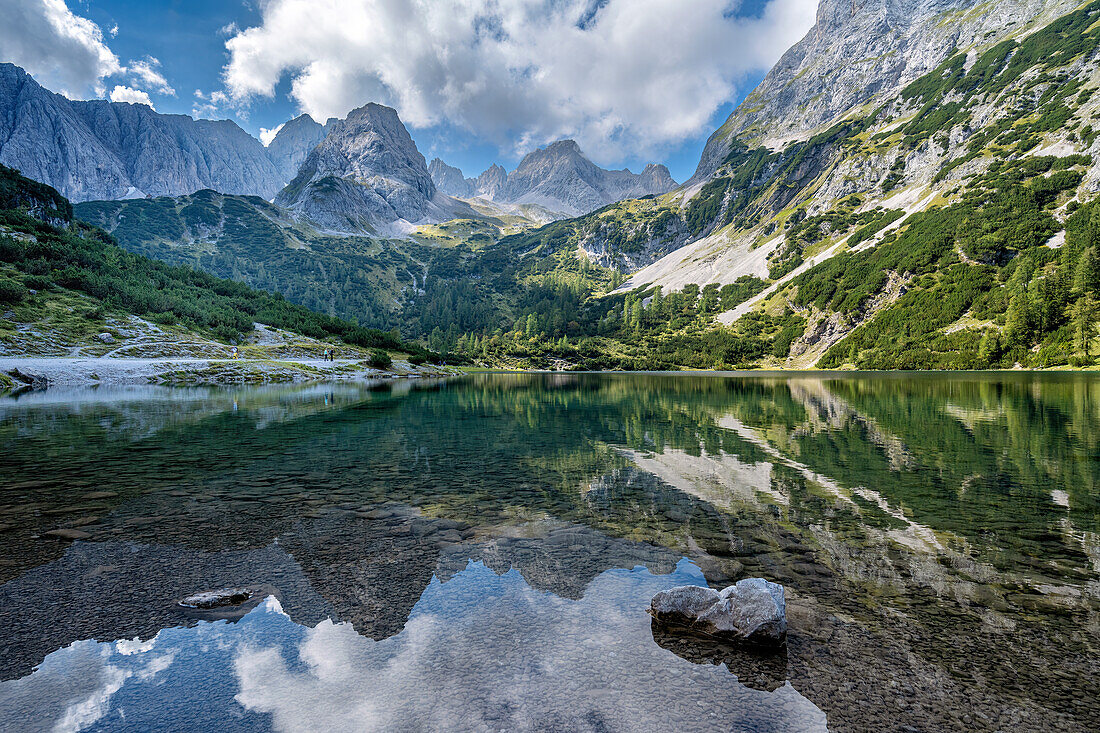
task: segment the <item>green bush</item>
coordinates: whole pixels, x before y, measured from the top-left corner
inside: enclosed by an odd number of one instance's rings
[[[392,359],[387,352],[380,350],[374,350],[371,354],[369,361],[371,367],[379,369],[389,369],[392,365]]]
[[[27,288],[15,281],[5,279],[0,281],[0,303],[14,304],[23,301],[29,294]]]

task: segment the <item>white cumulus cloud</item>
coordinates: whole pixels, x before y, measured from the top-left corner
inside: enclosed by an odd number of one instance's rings
[[[237,31],[226,41],[229,59],[224,71],[225,86],[234,103],[244,106],[255,97],[273,97],[280,80],[290,77],[292,98],[315,119],[328,119],[373,100],[394,105],[407,123],[419,128],[449,122],[516,153],[564,137],[573,137],[598,160],[612,160],[626,154],[650,154],[704,132],[718,107],[736,96],[736,86],[746,73],[769,67],[813,25],[817,0],[770,0],[759,18],[737,18],[735,0],[336,0],[266,0],[259,25]]]
[[[153,104],[147,92],[121,85],[116,85],[110,92],[109,97],[112,102],[124,102],[138,104],[144,104],[152,108]]]
[[[11,62],[22,67],[43,85],[73,98],[82,98],[103,93],[102,79],[123,71],[119,59],[105,43],[102,30],[93,22],[72,12],[63,0],[0,0],[0,47],[1,61]]]
[[[160,61],[154,57],[149,56],[144,59],[130,62],[127,69],[137,84],[150,91],[171,96],[175,96],[175,91],[160,70]]]

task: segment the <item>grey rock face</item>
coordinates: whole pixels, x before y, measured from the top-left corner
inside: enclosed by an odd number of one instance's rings
[[[53,186],[71,200],[115,199],[149,195],[179,195],[210,187],[223,192],[259,195],[270,198],[285,181],[261,143],[231,121],[196,120],[183,115],[160,115],[147,106],[97,100],[74,102],[43,88],[21,69],[11,64],[0,64],[0,163],[19,169],[24,175]]]
[[[351,112],[347,118],[333,125],[326,138],[308,154],[295,179],[276,196],[275,202],[303,215],[321,226],[341,230],[385,231],[400,220],[411,223],[424,220],[431,211],[436,191],[424,159],[394,109],[371,103]]]
[[[508,179],[507,173],[503,167],[497,164],[493,164],[487,170],[480,174],[474,182],[475,194],[482,197],[492,200],[496,200],[507,183]]]
[[[744,579],[720,592],[696,586],[683,586],[659,593],[652,599],[648,611],[659,624],[680,627],[692,634],[718,640],[762,646],[779,646],[785,644],[787,632],[784,590],[782,586],[759,578]]]
[[[639,175],[628,170],[610,171],[600,168],[585,157],[575,141],[563,140],[528,154],[512,174],[507,176],[502,185],[492,198],[504,203],[534,204],[572,216],[582,215],[621,200],[671,191],[677,186],[665,166],[651,164]]]
[[[267,153],[278,169],[283,181],[288,182],[296,176],[301,165],[312,149],[322,141],[327,133],[326,128],[312,119],[308,114],[304,114],[285,123],[268,146]]]
[[[1003,36],[1007,28],[1022,29],[1035,20],[1046,22],[1075,8],[1078,0],[1009,0],[984,4],[974,0],[820,0],[816,24],[806,37],[786,52],[764,80],[708,141],[691,183],[711,179],[729,152],[731,140],[777,144],[832,123],[849,110],[872,101],[877,104],[896,97],[904,86],[939,66],[955,49],[966,50]]]
[[[463,198],[474,195],[475,185],[474,180],[465,178],[460,169],[448,165],[439,158],[434,158],[429,165],[429,173],[437,189],[448,195]]]

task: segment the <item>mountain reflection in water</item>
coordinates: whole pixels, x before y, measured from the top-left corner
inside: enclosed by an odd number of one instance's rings
[[[91,390],[0,399],[0,681],[0,729],[143,729],[142,721],[173,720],[175,728],[276,729],[808,730],[1023,729],[1095,728],[1100,723],[1094,667],[1100,660],[1100,380],[1081,375],[821,375],[817,376],[485,375],[438,383],[226,390]],[[787,585],[791,635],[786,656],[763,659],[662,635],[643,612],[653,592],[687,582],[719,586],[755,574]],[[246,584],[258,597],[240,610],[186,613],[175,601],[193,591]],[[59,528],[82,538],[72,543],[45,533]]]

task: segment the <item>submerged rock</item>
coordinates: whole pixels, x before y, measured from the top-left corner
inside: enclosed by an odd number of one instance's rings
[[[187,597],[180,601],[179,605],[187,608],[208,609],[239,605],[249,600],[252,596],[252,591],[242,588],[226,588],[217,590],[202,592]]]
[[[676,628],[692,635],[729,642],[768,647],[782,646],[786,642],[787,627],[784,587],[761,578],[748,578],[717,592],[709,588],[694,586],[683,586],[660,592],[653,597],[648,611],[659,625]]]
[[[729,672],[737,677],[740,685],[761,691],[772,692],[782,687],[788,679],[788,659],[786,648],[774,649],[754,647],[700,638],[672,632],[654,619],[651,625],[651,631],[654,641],[661,647],[694,664],[724,665]]]

